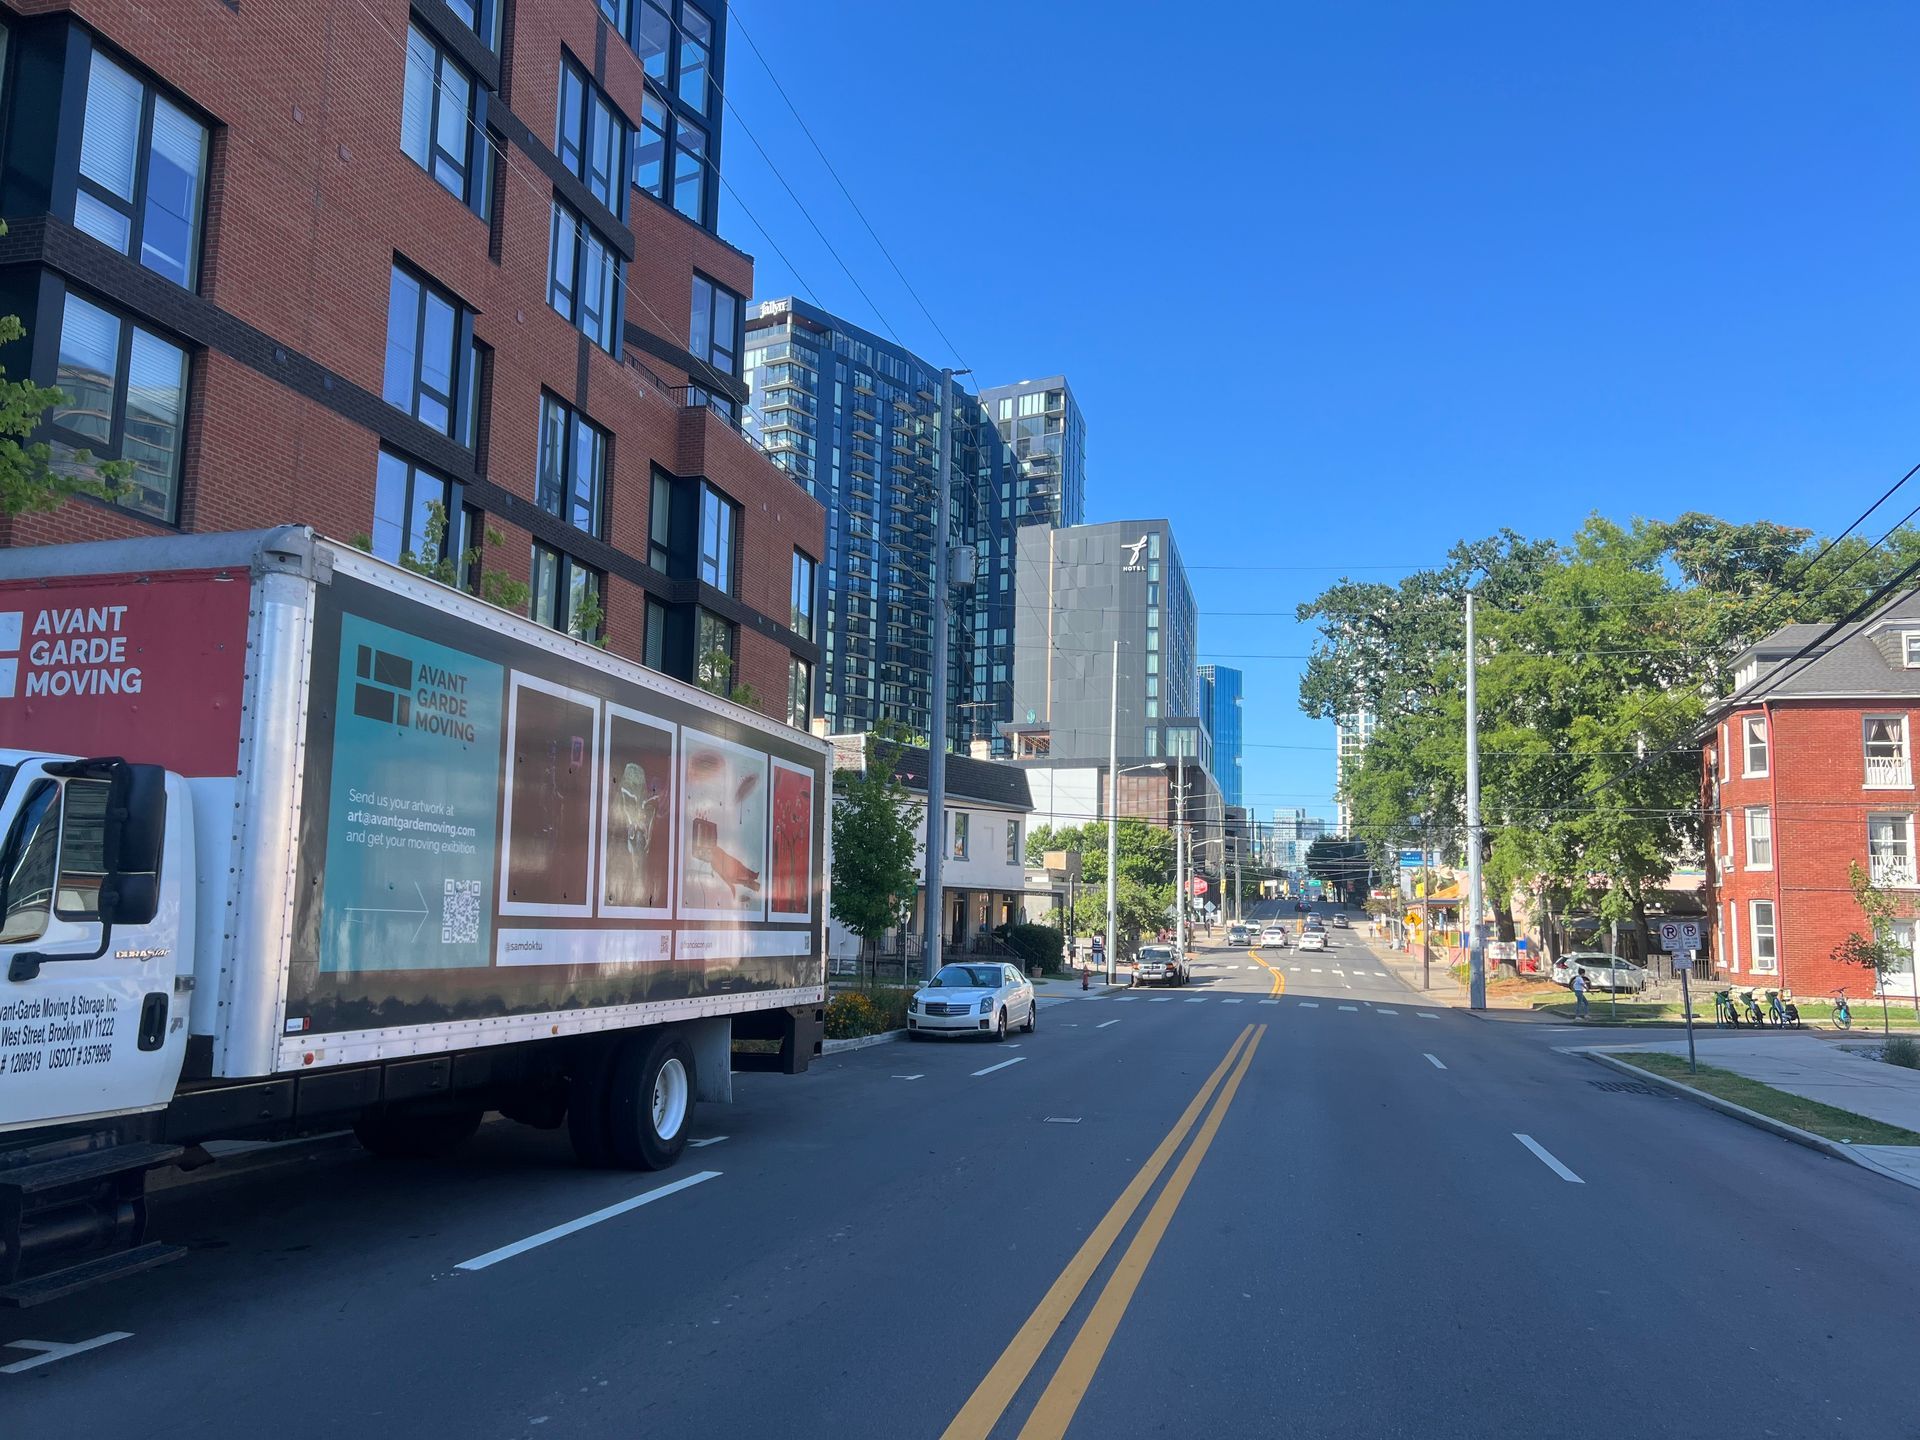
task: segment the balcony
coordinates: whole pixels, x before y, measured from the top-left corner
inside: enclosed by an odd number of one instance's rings
[[[1893,756],[1868,754],[1865,759],[1865,789],[1904,789],[1913,787],[1909,758],[1904,754]]]
[[[1875,856],[1871,862],[1871,876],[1873,885],[1881,887],[1914,887],[1920,883],[1917,879],[1913,859],[1909,856]]]

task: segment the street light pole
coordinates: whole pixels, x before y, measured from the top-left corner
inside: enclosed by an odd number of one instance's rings
[[[1117,897],[1116,874],[1117,866],[1118,750],[1117,737],[1118,665],[1120,641],[1113,642],[1111,683],[1108,790],[1106,907],[1106,980],[1109,985],[1114,984],[1115,976],[1117,936]]]
[[[1186,951],[1186,936],[1188,901],[1188,867],[1186,838],[1185,767],[1183,759],[1170,762],[1175,774],[1175,798],[1176,880],[1176,951],[1184,957]]]
[[[945,816],[948,662],[950,627],[949,565],[953,402],[953,369],[942,369],[936,497],[930,723],[926,824],[926,914],[924,942],[924,973],[929,982],[939,968],[944,917],[943,863],[946,840]]]
[[[1471,1010],[1486,1009],[1486,981],[1482,932],[1482,835],[1480,801],[1476,649],[1474,595],[1466,595],[1465,622],[1466,678],[1466,818],[1469,882],[1468,922],[1469,1002]]]

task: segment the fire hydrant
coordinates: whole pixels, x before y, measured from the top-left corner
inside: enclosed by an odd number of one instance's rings
[[[1083,991],[1090,989],[1089,976],[1089,968],[1083,964],[1081,978]]]

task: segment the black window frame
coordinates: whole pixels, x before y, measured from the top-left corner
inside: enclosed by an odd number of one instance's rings
[[[602,87],[595,82],[591,71],[563,49],[556,107],[555,156],[619,220],[627,219],[627,197],[632,185],[632,124]],[[593,173],[595,106],[618,128],[616,151],[605,177],[604,188],[596,183]],[[577,129],[577,136],[569,137],[569,120]],[[570,85],[576,93],[570,96]]]
[[[692,354],[715,372],[735,380],[740,379],[744,342],[744,316],[747,300],[737,292],[695,269],[692,274],[690,302],[689,347]],[[732,302],[733,323],[729,327],[725,350],[718,349],[719,328],[715,321],[723,296]],[[701,318],[704,310],[705,350],[694,343],[697,332],[694,321]]]
[[[416,564],[431,568],[447,557],[453,559],[458,587],[477,593],[476,565],[462,565],[461,558],[471,549],[477,549],[476,539],[484,531],[477,509],[467,503],[464,483],[410,457],[394,447],[383,445],[377,449],[374,498],[374,527],[368,535],[370,552],[389,563],[404,564],[402,557],[412,556]],[[415,541],[426,538],[411,536],[419,485],[424,480],[441,488],[441,494],[431,497],[446,506],[448,533],[443,539],[443,552],[432,560],[425,559]],[[402,533],[398,550],[390,555],[384,552],[379,529],[380,493],[383,480],[382,460],[404,468],[404,489],[401,498]]]
[[[669,613],[666,604],[650,594],[646,599],[644,613],[643,664],[662,673],[666,672],[666,648]]]
[[[696,606],[694,622],[694,653],[692,673],[695,683],[701,683],[700,670],[708,654],[717,648],[725,654],[728,668],[725,689],[719,693],[730,694],[739,685],[739,624],[704,606]],[[710,647],[704,641],[716,631],[724,637],[724,643]]]
[[[55,388],[59,388],[60,351],[66,336],[66,304],[73,298],[114,318],[118,323],[106,441],[59,422],[60,407],[50,408],[46,414],[47,433],[60,445],[87,452],[89,463],[124,460],[129,431],[132,349],[137,332],[178,352],[182,358],[179,415],[166,514],[132,502],[126,494],[115,496],[109,503],[130,513],[166,525],[178,525],[185,482],[185,463],[197,348],[93,293],[62,285],[59,295],[61,322],[55,343],[54,364]],[[57,468],[72,459],[56,450],[53,461]]]
[[[205,114],[174,90],[158,83],[149,72],[112,48],[95,42],[88,51],[87,85],[91,88],[93,59],[98,58],[120,70],[141,87],[140,114],[135,141],[133,197],[125,202],[79,170],[76,160],[73,206],[67,216],[78,229],[77,208],[81,193],[128,219],[128,242],[123,254],[146,270],[192,293],[199,293],[207,214],[207,195],[212,159],[213,128]],[[192,221],[193,237],[187,277],[183,282],[146,262],[144,245],[152,164],[154,117],[161,97],[201,129],[201,154]],[[86,100],[82,99],[80,144],[84,145]]]
[[[475,448],[479,431],[478,416],[483,347],[476,342],[473,331],[474,312],[455,294],[397,255],[392,260],[389,289],[387,351],[383,355],[382,398],[393,407],[469,449]],[[422,393],[441,398],[427,387],[422,370],[429,295],[454,309],[454,342],[451,360],[451,393],[446,399],[449,422],[444,430],[419,412]],[[385,363],[391,352],[392,299],[394,276],[403,274],[420,287],[421,300],[415,312],[413,344],[414,366],[409,404],[403,406],[389,394]]]
[[[659,107],[664,125],[656,132],[644,110],[639,124],[633,127],[632,184],[706,230],[714,229],[717,200],[718,112],[723,101],[724,5],[691,4],[691,0],[599,0],[601,13],[618,28],[643,67],[646,98]],[[683,98],[690,48],[699,44],[705,53],[701,64],[703,103],[697,105]],[[658,182],[642,183],[641,166],[649,135],[658,134]],[[709,35],[704,43],[690,38],[686,22],[689,9],[706,22]],[[697,186],[691,179],[684,187],[678,179],[682,154],[696,157]]]
[[[816,638],[818,563],[812,557],[796,547],[793,552],[792,570],[790,588],[790,629],[805,640],[812,641]]]
[[[796,729],[810,730],[812,718],[812,663],[800,656],[790,653],[788,685],[788,723]]]
[[[603,643],[606,630],[607,578],[604,572],[579,560],[567,551],[535,539],[531,543],[528,619],[559,633],[594,644]],[[576,609],[573,592],[575,576],[587,577],[591,582],[601,611],[599,624],[591,635],[574,630],[573,622]],[[540,572],[542,554],[554,558],[552,588],[543,592]],[[542,615],[543,599],[551,606],[551,615]]]
[[[709,481],[702,481],[698,536],[696,545],[697,575],[702,582],[729,596],[738,596],[743,508]],[[725,537],[715,534],[716,545],[711,553],[708,547],[708,520],[710,499],[714,503],[716,515],[725,515]]]
[[[444,0],[455,19],[469,28],[491,52],[499,53],[503,4],[499,0]],[[473,13],[471,18],[462,11],[469,8]]]
[[[648,527],[649,531],[648,564],[663,574],[671,574],[673,569],[673,515],[675,486],[671,477],[655,467],[650,483]]]
[[[607,533],[613,438],[611,432],[550,391],[542,389],[537,427],[535,487],[538,507],[593,538],[605,538]],[[597,445],[598,463],[592,494],[583,507],[576,486],[575,464],[581,428],[590,432]],[[547,483],[548,415],[556,415],[560,425],[561,452],[558,471],[563,480],[556,495]],[[589,513],[589,523],[583,526],[575,514],[582,507]]]
[[[624,259],[595,225],[556,194],[552,200],[547,291],[548,305],[596,345],[611,354],[620,355],[625,283]],[[602,335],[587,328],[586,286],[583,282],[590,240],[598,244],[611,267],[612,281]],[[563,220],[571,227],[570,254],[571,284],[561,290],[558,264],[562,251]],[[563,293],[567,304],[559,303]]]
[[[428,164],[406,150],[406,87],[403,73],[401,151],[436,183],[481,218],[489,218],[492,180],[492,148],[487,139],[486,122],[488,91],[483,82],[437,36],[410,17],[408,30],[407,63],[410,67],[413,55],[412,42],[417,36],[433,55],[430,110],[427,123]],[[440,101],[444,72],[449,69],[456,71],[468,86],[468,102],[463,122],[462,146],[458,156],[442,142]],[[461,173],[458,189],[435,167],[443,157]]]

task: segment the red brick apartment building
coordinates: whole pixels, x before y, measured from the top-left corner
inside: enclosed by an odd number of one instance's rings
[[[1916,872],[1916,797],[1912,731],[1920,705],[1920,591],[1903,597],[1797,659],[1790,658],[1828,627],[1788,625],[1744,653],[1736,663],[1735,693],[1711,709],[1703,759],[1703,815],[1709,835],[1708,898],[1716,976],[1742,984],[1783,987],[1814,997],[1846,985],[1857,998],[1874,992],[1869,974],[1831,958],[1833,949],[1866,923],[1849,890],[1849,861],[1867,868],[1877,883],[1903,890],[1920,903],[1920,876]],[[1907,920],[1896,931],[1909,951],[1906,971],[1888,978],[1888,993],[1913,996],[1915,921]]]
[[[753,262],[715,234],[726,8],[714,0],[102,0],[14,1],[0,13],[0,311],[21,316],[28,334],[0,357],[8,371],[66,392],[46,431],[57,452],[133,461],[135,486],[113,505],[86,499],[0,525],[0,543],[21,544],[301,522],[389,557],[428,554],[434,502],[451,518],[446,554],[482,549],[465,583],[490,570],[530,584],[532,616],[564,631],[594,618],[612,650],[687,679],[719,647],[768,712],[806,724],[824,510],[742,434],[741,333]]]

